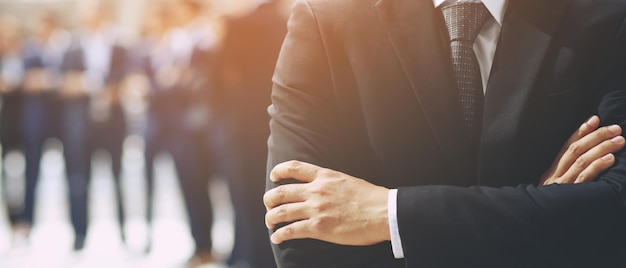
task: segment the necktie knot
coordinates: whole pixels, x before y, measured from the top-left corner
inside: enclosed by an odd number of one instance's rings
[[[480,32],[482,27],[487,19],[488,11],[482,2],[457,2],[453,4],[443,7],[442,11],[445,21],[446,26],[448,30],[450,41],[466,41],[473,43]]]

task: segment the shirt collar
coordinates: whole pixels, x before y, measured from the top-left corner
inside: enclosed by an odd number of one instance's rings
[[[477,2],[482,2],[493,17],[500,26],[502,26],[502,23],[507,6],[508,0],[474,0]],[[433,0],[434,4],[436,8],[446,3],[452,3],[459,0]]]

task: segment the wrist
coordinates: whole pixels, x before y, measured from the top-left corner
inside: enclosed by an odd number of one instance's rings
[[[380,235],[380,241],[390,241],[391,239],[389,223],[388,208],[388,198],[390,190],[384,187],[379,187],[381,188],[379,192],[376,196],[377,202],[376,208],[377,214],[376,218],[377,224],[376,233]]]

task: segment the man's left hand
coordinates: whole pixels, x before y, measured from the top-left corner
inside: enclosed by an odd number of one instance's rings
[[[279,164],[271,171],[270,178],[272,182],[278,182],[284,179],[294,179],[304,182],[303,184],[291,184],[279,186],[267,192],[264,196],[264,203],[268,211],[266,215],[266,224],[269,229],[274,229],[279,223],[289,223],[274,232],[271,237],[272,243],[279,244],[287,240],[306,238],[317,239],[333,243],[345,245],[371,245],[390,239],[387,209],[388,189],[348,175],[343,173],[298,161],[290,161]]]

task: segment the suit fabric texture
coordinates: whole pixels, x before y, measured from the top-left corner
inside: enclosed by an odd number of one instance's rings
[[[591,183],[537,187],[540,177],[549,167],[567,138],[591,115],[598,114],[603,125],[616,124],[626,128],[626,0],[509,0],[485,96],[481,137],[477,155],[471,155],[449,60],[449,50],[443,17],[430,0],[299,0],[294,5],[287,36],[276,68],[272,97],[268,169],[281,162],[295,159],[337,170],[389,188],[398,188],[398,221],[405,259],[395,260],[389,242],[360,247],[342,246],[309,239],[289,241],[273,247],[279,267],[618,267],[625,265],[624,244],[626,237],[626,152],[616,152],[616,164]],[[268,189],[277,186],[268,180]]]

